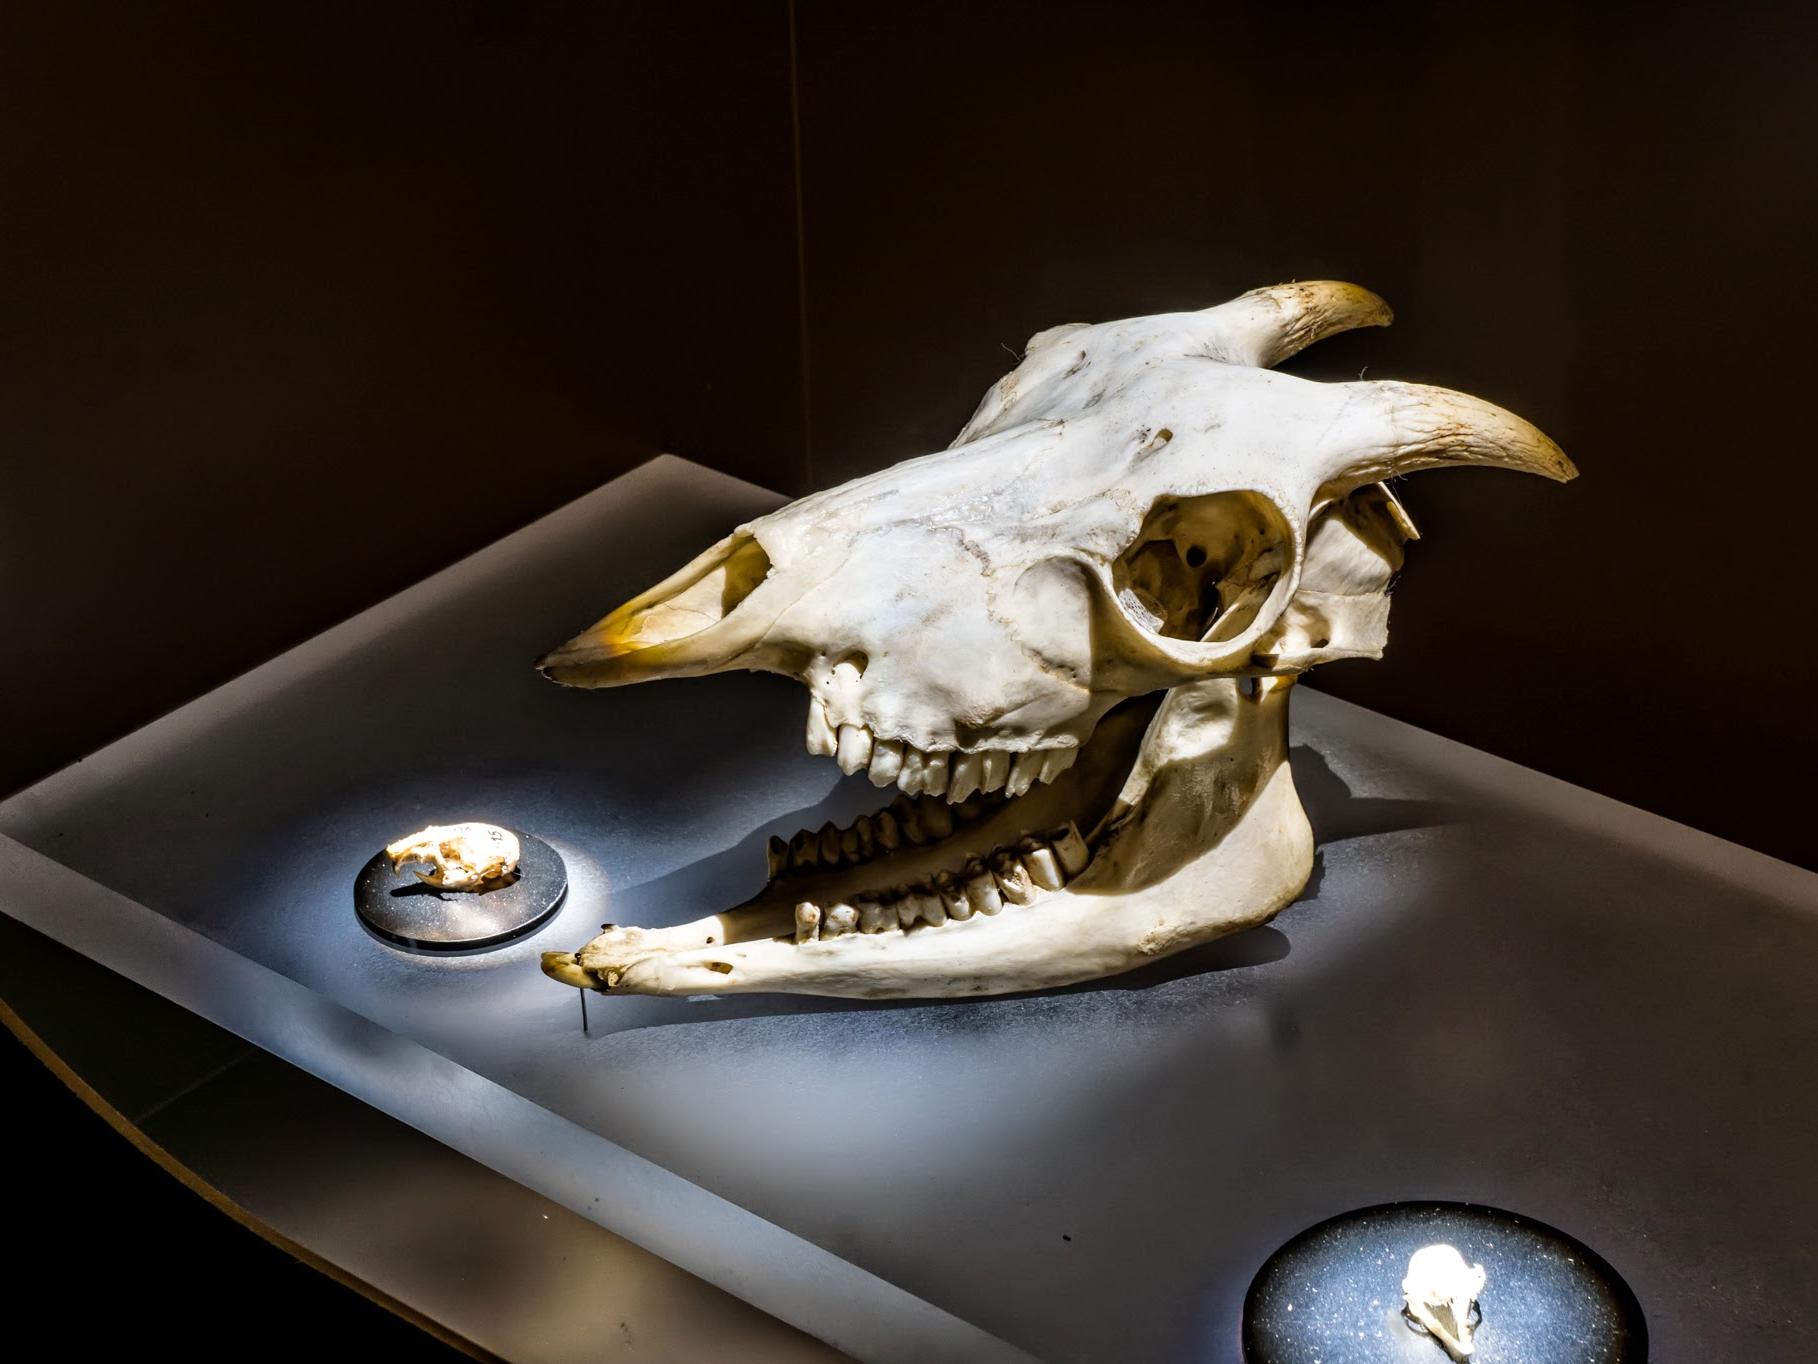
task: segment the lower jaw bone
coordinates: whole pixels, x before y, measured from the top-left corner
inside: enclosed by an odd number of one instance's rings
[[[1312,868],[1312,836],[1287,767],[1288,682],[1267,679],[1254,696],[1244,696],[1235,682],[1207,682],[1173,690],[1157,710],[1121,793],[1088,846],[1076,833],[1025,859],[1014,850],[889,903],[828,904],[758,903],[670,929],[611,928],[576,953],[545,953],[544,970],[563,983],[621,993],[679,996],[770,991],[867,998],[974,996],[1052,987],[1118,973],[1269,919],[1299,894]]]

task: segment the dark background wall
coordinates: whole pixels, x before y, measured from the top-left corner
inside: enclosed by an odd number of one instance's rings
[[[0,411],[0,628],[6,641],[0,788],[22,785],[665,448],[797,492],[942,446],[1030,333],[1049,324],[1208,304],[1267,281],[1335,275],[1374,287],[1399,310],[1396,328],[1328,341],[1293,364],[1312,377],[1394,376],[1449,384],[1502,402],[1554,434],[1585,471],[1571,487],[1463,470],[1420,475],[1402,489],[1427,537],[1412,551],[1386,660],[1323,669],[1317,686],[1797,862],[1818,860],[1799,787],[1818,736],[1804,693],[1814,662],[1801,476],[1812,460],[1801,404],[1810,369],[1818,98],[1805,70],[1818,25],[1765,7],[1206,5],[712,3],[392,4],[12,7],[1,14]]]

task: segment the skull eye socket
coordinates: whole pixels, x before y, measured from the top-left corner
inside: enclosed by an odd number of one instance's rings
[[[1131,621],[1146,632],[1180,640],[1217,641],[1236,637],[1253,622],[1287,565],[1288,528],[1273,501],[1250,491],[1232,491],[1191,498],[1162,498],[1151,507],[1134,542],[1112,562],[1112,581],[1119,603]]]

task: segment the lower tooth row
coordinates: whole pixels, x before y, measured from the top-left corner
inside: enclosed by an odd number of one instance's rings
[[[795,940],[799,943],[835,938],[852,933],[876,934],[892,930],[907,931],[920,923],[935,928],[951,920],[963,922],[976,915],[995,916],[1007,905],[1030,905],[1041,893],[1061,890],[1089,862],[1089,851],[1076,826],[1070,824],[1041,839],[1026,839],[1015,850],[1002,850],[987,859],[974,859],[957,873],[944,872],[923,883],[874,896],[864,896],[825,907],[804,900],[795,909]]]
[[[833,725],[819,696],[810,698],[806,737],[807,750],[814,755],[834,757],[848,776],[864,771],[876,787],[898,786],[905,794],[943,796],[954,804],[974,794],[1004,790],[1014,797],[1025,793],[1038,781],[1050,783],[1075,762],[1077,747],[1049,747],[1014,753],[1002,749],[966,753],[944,750],[924,751],[897,739],[876,739],[864,724]]]

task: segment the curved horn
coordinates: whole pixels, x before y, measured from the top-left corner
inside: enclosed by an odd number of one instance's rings
[[[1270,368],[1320,340],[1340,332],[1366,326],[1388,326],[1394,321],[1391,309],[1378,295],[1351,283],[1320,280],[1284,284],[1257,289],[1197,314],[1207,332],[1213,357],[1232,363]]]
[[[1336,493],[1422,469],[1449,466],[1487,466],[1537,474],[1563,483],[1577,476],[1576,466],[1552,440],[1527,421],[1489,402],[1446,388],[1389,381],[1372,381],[1337,386],[1347,391],[1347,410],[1331,431],[1331,461],[1327,470],[1326,491]]]

